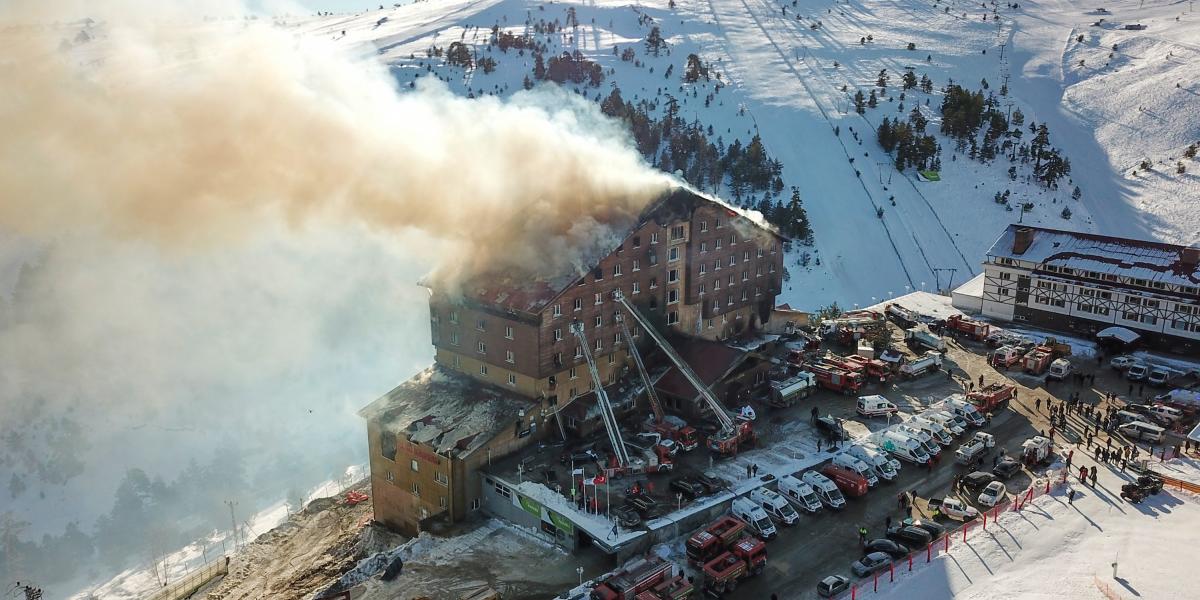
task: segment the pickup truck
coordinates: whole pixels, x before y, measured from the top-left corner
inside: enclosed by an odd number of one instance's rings
[[[979,456],[983,455],[986,451],[986,445],[981,441],[975,439],[961,445],[955,453],[955,463],[962,465],[969,465],[974,463]]]
[[[955,498],[946,497],[942,499],[932,499],[928,500],[928,506],[931,511],[935,509],[941,513],[950,517],[965,521],[977,518],[979,514],[978,510]]]

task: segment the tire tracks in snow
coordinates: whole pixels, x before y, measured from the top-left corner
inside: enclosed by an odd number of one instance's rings
[[[968,260],[939,214],[928,199],[912,180],[910,175],[901,170],[900,176],[920,199],[928,210],[931,217],[945,235],[949,245],[960,258],[968,273],[972,276],[976,274],[971,262]],[[831,85],[834,90],[839,89],[830,78],[818,68],[809,63],[808,57],[812,56],[808,48],[801,45],[804,50],[804,58],[797,59],[803,63],[810,73]],[[933,266],[925,253],[924,246],[917,237],[917,228],[908,227],[927,267],[933,272]],[[787,19],[783,19],[795,37],[804,39],[803,32],[796,23]],[[764,34],[768,31],[746,3],[746,0],[741,1]],[[805,89],[816,104],[820,107],[820,102],[805,82],[801,79]],[[877,128],[863,115],[858,115],[861,120],[874,132]],[[759,0],[760,5],[770,8],[769,4]],[[852,96],[846,92],[847,100],[852,102]],[[771,39],[772,45],[779,49],[778,44]],[[921,219],[922,215],[912,215],[917,219]],[[822,108],[822,114],[829,118]],[[788,59],[784,55],[785,63]]]
[[[788,58],[787,54],[770,35],[762,23],[744,0],[740,0],[749,15],[765,38],[777,52],[785,65],[801,84],[829,126],[832,133],[836,126],[826,110],[809,87],[807,83]],[[892,233],[885,220],[881,218],[880,223],[909,284],[915,288],[914,280],[895,241]],[[859,175],[856,179],[863,190],[870,204],[878,212],[881,208],[871,194]],[[706,1],[719,29],[726,30],[712,0]],[[846,157],[850,159],[852,155],[839,135],[834,134]],[[730,53],[731,61],[734,56]]]

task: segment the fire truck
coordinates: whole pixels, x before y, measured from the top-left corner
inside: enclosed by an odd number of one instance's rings
[[[987,338],[990,331],[990,325],[982,322],[969,319],[960,314],[950,316],[947,320],[946,325],[949,329],[963,334],[977,341],[982,341]]]
[[[641,598],[640,594],[657,589],[664,584],[673,584],[680,576],[677,566],[673,563],[655,555],[651,555],[633,561],[607,576],[593,589],[590,596],[592,600],[636,600]],[[670,598],[685,598],[691,595],[690,584],[686,595],[666,596]]]
[[[992,383],[983,388],[971,392],[967,394],[967,399],[976,406],[983,412],[992,412],[999,406],[1007,402],[1015,395],[1016,387],[1010,384]]]
[[[820,386],[833,391],[848,395],[856,394],[862,387],[863,379],[861,374],[849,371],[821,362],[815,362],[804,367],[813,374]]]
[[[885,384],[893,375],[889,364],[881,360],[868,358],[855,354],[846,357],[846,361],[853,363],[859,364],[862,368],[859,372],[863,374],[868,380],[873,379]]]
[[[735,517],[726,515],[711,524],[703,530],[692,535],[686,542],[686,553],[690,564],[699,567],[727,550],[745,534],[747,527],[745,522]]]
[[[1052,348],[1045,346],[1037,346],[1024,355],[1022,362],[1022,366],[1025,372],[1034,375],[1039,375],[1045,372],[1049,365],[1055,357]]]
[[[703,569],[705,589],[718,595],[735,590],[740,580],[760,573],[765,569],[767,558],[765,543],[756,538],[746,537],[736,542],[730,549],[704,565]]]
[[[921,319],[919,314],[898,304],[893,303],[886,305],[885,310],[886,316],[903,329],[907,329],[912,327],[919,323]]]

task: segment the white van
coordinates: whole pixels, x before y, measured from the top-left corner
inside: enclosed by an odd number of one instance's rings
[[[1047,378],[1057,380],[1064,380],[1072,373],[1072,365],[1066,358],[1060,358],[1051,362],[1047,375]]]
[[[857,413],[863,416],[869,417],[884,416],[895,414],[898,410],[897,406],[882,396],[878,395],[860,396],[857,402]]]
[[[1159,417],[1160,418],[1174,422],[1180,420],[1184,413],[1178,409],[1169,406],[1161,405],[1156,405],[1149,409],[1150,413]]]
[[[961,418],[957,416],[948,411],[934,411],[921,416],[925,419],[940,425],[954,436],[959,436],[966,432],[965,424],[959,422]]]
[[[846,468],[857,473],[867,481],[869,487],[874,487],[880,482],[873,468],[866,463],[846,453],[840,453],[835,455],[832,461],[835,465]]]
[[[901,433],[918,441],[926,452],[931,456],[940,455],[941,449],[938,443],[933,440],[932,436],[913,424],[906,423],[898,425],[896,430]]]
[[[822,503],[831,508],[836,509],[840,509],[844,507],[846,503],[844,497],[841,492],[833,482],[823,475],[814,471],[805,471],[800,479],[810,485]]]
[[[1162,427],[1141,421],[1136,421],[1124,424],[1118,427],[1118,431],[1130,438],[1143,441],[1149,441],[1157,444],[1163,440],[1165,431]]]
[[[1122,410],[1115,413],[1114,416],[1121,424],[1130,423],[1149,419],[1147,417],[1135,412]]]
[[[764,539],[772,539],[777,533],[775,526],[763,508],[749,498],[741,497],[733,501],[731,509],[733,516],[743,520],[755,534]]]
[[[937,422],[920,416],[917,416],[908,422],[928,434],[938,443],[944,447],[947,447],[953,444],[954,436]]]
[[[890,481],[898,477],[900,465],[899,461],[890,458],[882,451],[873,446],[867,446],[856,444],[847,449],[847,453],[872,467],[880,479]]]
[[[887,451],[901,459],[918,464],[925,464],[931,459],[919,441],[897,431],[888,431],[883,434],[882,447]]]
[[[1152,367],[1144,363],[1135,363],[1129,367],[1129,368],[1126,372],[1126,378],[1130,381],[1137,381],[1145,379],[1148,375]]]
[[[972,404],[964,399],[958,398],[951,398],[947,403],[950,412],[972,426],[978,427],[984,425],[985,421],[984,415]]]
[[[748,495],[750,499],[761,506],[765,512],[775,520],[789,526],[795,524],[799,518],[798,514],[788,501],[776,492],[766,488],[757,488]]]
[[[789,475],[780,479],[778,485],[779,494],[797,507],[809,513],[818,512],[821,508],[821,502],[810,485],[793,476]]]

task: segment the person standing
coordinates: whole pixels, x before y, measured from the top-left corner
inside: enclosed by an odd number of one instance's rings
[[[1072,488],[1071,488],[1068,493],[1068,502],[1069,504],[1073,504],[1073,499],[1076,495],[1076,491]]]
[[[1040,412],[1041,403],[1041,399],[1040,397],[1035,399],[1035,411]]]
[[[860,544],[865,545],[867,539],[868,529],[864,526],[860,526],[858,529],[858,533]]]
[[[1094,488],[1096,484],[1097,476],[1097,469],[1094,464],[1090,469],[1090,479],[1092,487]]]

